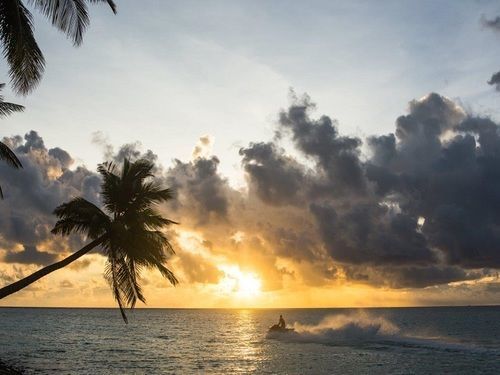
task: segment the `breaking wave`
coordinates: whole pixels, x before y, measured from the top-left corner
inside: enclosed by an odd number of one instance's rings
[[[395,325],[383,318],[370,316],[362,311],[352,315],[337,315],[325,317],[321,322],[316,325],[308,325],[295,322],[293,326],[294,331],[285,333],[275,332],[269,332],[267,337],[286,341],[306,342],[328,344],[338,344],[354,342],[363,342],[380,339],[380,338],[397,334],[399,330]]]
[[[272,339],[289,342],[302,343],[314,343],[327,345],[352,346],[379,344],[396,347],[411,348],[418,348],[449,351],[462,351],[493,352],[489,349],[483,348],[468,344],[453,342],[437,337],[424,337],[404,333],[394,324],[385,318],[371,315],[365,312],[358,312],[354,314],[327,316],[319,323],[315,325],[308,325],[295,322],[293,326],[294,331],[288,332],[269,332],[266,337]]]

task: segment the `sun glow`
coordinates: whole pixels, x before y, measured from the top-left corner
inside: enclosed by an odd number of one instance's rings
[[[261,292],[262,283],[259,277],[255,273],[242,271],[236,266],[231,266],[227,267],[221,267],[225,275],[219,284],[221,292],[224,294],[232,295],[241,298],[257,297]]]

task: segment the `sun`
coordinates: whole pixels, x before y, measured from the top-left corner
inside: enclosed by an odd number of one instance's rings
[[[236,266],[229,266],[227,267],[221,267],[221,268],[225,275],[219,284],[222,294],[229,294],[241,298],[257,297],[261,292],[262,283],[260,278],[255,273],[242,271]]]
[[[237,295],[244,297],[250,297],[255,296],[259,294],[261,290],[261,281],[255,274],[251,273],[241,273],[237,281]]]

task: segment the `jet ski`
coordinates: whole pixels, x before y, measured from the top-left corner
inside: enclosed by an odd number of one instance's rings
[[[276,324],[272,326],[271,326],[268,331],[270,333],[275,332],[284,333],[289,332],[293,332],[294,330],[294,328],[291,328],[281,327],[277,324]]]

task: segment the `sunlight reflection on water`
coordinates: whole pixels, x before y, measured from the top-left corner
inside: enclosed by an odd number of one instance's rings
[[[236,346],[234,356],[242,360],[247,361],[249,365],[246,369],[248,371],[256,371],[256,364],[259,358],[261,358],[262,352],[259,340],[261,337],[261,332],[256,331],[258,325],[255,320],[255,314],[250,310],[245,309],[237,312],[237,317],[238,319],[235,325],[236,335],[238,341]]]
[[[328,373],[379,374],[406,373],[500,373],[500,338],[499,308],[459,309],[379,309],[371,311],[368,315],[380,315],[398,327],[410,327],[413,333],[427,331],[446,338],[441,341],[404,340],[387,342],[372,335],[367,341],[337,342],[338,334],[310,335],[304,340],[290,340],[286,337],[280,340],[266,339],[267,328],[276,322],[281,312],[289,324],[296,322],[306,325],[316,325],[328,316],[360,316],[355,310],[320,309],[262,310],[176,310],[137,310],[130,314],[130,325],[124,325],[115,309],[0,309],[0,359],[26,368],[29,373],[136,374],[155,373],[302,373],[324,374]]]

